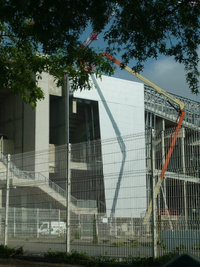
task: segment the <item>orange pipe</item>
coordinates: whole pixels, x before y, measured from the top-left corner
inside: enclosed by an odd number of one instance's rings
[[[169,150],[167,154],[165,162],[164,162],[160,176],[161,179],[165,178],[164,177],[165,172],[168,166],[172,153],[174,149],[175,144],[178,136],[179,131],[180,131],[183,120],[185,115],[185,111],[183,110],[179,111],[181,112],[178,124],[176,128],[175,135],[174,133],[173,139],[170,146]]]
[[[123,66],[123,64],[118,60],[110,55],[111,54],[106,53],[102,53],[99,55],[104,55],[105,56],[112,61],[120,66]]]

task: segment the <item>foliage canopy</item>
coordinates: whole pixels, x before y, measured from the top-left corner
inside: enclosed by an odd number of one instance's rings
[[[85,61],[88,66],[95,65],[95,72],[98,77],[102,73],[113,74],[113,67],[110,61],[104,58],[93,48],[88,47],[84,48],[79,40],[81,35],[90,24],[96,32],[104,31],[104,38],[108,45],[106,51],[114,55],[121,53],[124,64],[126,64],[133,59],[138,63],[133,68],[138,71],[142,70],[143,64],[148,58],[157,58],[160,54],[173,57],[175,61],[184,64],[186,72],[186,79],[192,93],[199,93],[198,82],[199,72],[198,67],[199,59],[197,51],[200,43],[200,1],[176,0],[104,0],[100,1],[82,0],[1,0],[0,11],[0,90],[10,90],[15,94],[20,95],[24,101],[35,105],[37,101],[44,96],[37,84],[37,81],[44,70],[57,77],[58,84],[62,84],[63,71],[66,70],[73,82],[73,89],[89,87],[89,73],[85,71]],[[115,14],[111,21],[108,20],[113,10]]]

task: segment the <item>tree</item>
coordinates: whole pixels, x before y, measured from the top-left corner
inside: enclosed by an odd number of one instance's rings
[[[200,6],[199,1],[151,0],[129,0],[125,1],[119,0],[104,0],[100,1],[94,0],[34,0],[2,0],[0,8],[0,80],[1,90],[8,90],[21,96],[24,101],[35,105],[37,100],[43,97],[42,91],[37,85],[37,81],[44,70],[57,77],[58,84],[62,84],[63,71],[66,70],[73,82],[73,89],[89,87],[89,74],[85,66],[95,65],[94,71],[98,77],[102,73],[113,74],[113,67],[110,61],[99,55],[99,51],[89,47],[84,48],[79,40],[82,33],[90,24],[97,33],[104,30],[104,37],[108,44],[106,51],[112,51],[112,56],[121,52],[123,61],[126,65],[130,60],[135,59],[137,63],[133,68],[138,71],[142,69],[144,61],[150,57],[157,58],[159,54],[173,56],[175,60],[184,64],[186,71],[186,78],[192,92],[198,93],[198,80],[199,74],[197,49],[200,42]],[[109,17],[114,9],[115,15],[108,25]]]

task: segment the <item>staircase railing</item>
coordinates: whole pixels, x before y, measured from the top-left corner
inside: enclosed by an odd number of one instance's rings
[[[44,176],[41,172],[27,171],[23,171],[18,168],[11,160],[10,162],[10,170],[14,176],[21,179],[32,180],[39,181],[38,186],[43,184],[48,186],[61,196],[65,198],[66,196],[66,191],[58,185],[52,181],[48,178]],[[97,206],[97,204],[95,200],[79,200],[72,196],[71,197],[71,203],[80,208],[96,208]],[[7,157],[1,153],[0,155],[0,159],[7,167]]]
[[[41,173],[40,172],[28,171],[23,171],[18,168],[11,160],[10,162],[10,170],[13,174],[16,177],[21,179],[32,180],[36,180],[41,182],[48,186],[52,189],[59,194],[64,197],[66,196],[66,193],[64,189],[63,189],[59,186],[46,177]],[[1,152],[0,159],[7,167],[7,157],[2,153]]]
[[[53,182],[49,179],[49,187],[51,188],[65,198],[66,196],[66,191],[62,188]]]

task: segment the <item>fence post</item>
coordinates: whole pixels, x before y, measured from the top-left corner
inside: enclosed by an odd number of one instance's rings
[[[187,183],[188,182],[184,181],[184,209],[185,223],[185,227],[187,231],[188,229],[188,210],[187,205],[188,207],[187,202]]]
[[[2,196],[3,196],[2,191],[2,187],[0,190],[0,234],[2,234],[3,229],[2,225],[3,213],[3,208],[2,203],[3,205]]]
[[[70,204],[71,194],[70,189],[71,185],[70,172],[70,165],[69,167],[70,159],[70,152],[69,133],[69,92],[70,88],[69,79],[66,71],[64,71],[64,84],[63,89],[65,104],[65,125],[66,145],[66,252],[69,253],[70,251]]]
[[[15,238],[16,230],[16,209],[14,206],[13,211],[13,235]]]
[[[67,154],[66,174],[67,176],[66,187],[66,252],[69,253],[70,251],[70,215],[71,197],[71,173],[70,169],[71,153],[71,148],[70,144],[68,144],[67,152],[68,156]]]
[[[7,242],[8,230],[8,224],[9,202],[9,197],[10,183],[9,178],[10,180],[10,154],[8,154],[7,157],[7,163],[6,180],[6,199],[5,216],[5,220],[4,237],[4,246],[7,246]]]
[[[36,213],[36,228],[37,234],[37,238],[39,238],[39,208],[37,208]]]
[[[51,219],[52,213],[52,204],[50,201],[49,206],[49,235],[51,235],[51,225],[52,217]]]
[[[60,209],[58,209],[58,219],[60,225]]]
[[[156,206],[155,189],[155,179],[156,177],[154,176],[155,164],[155,146],[154,142],[155,138],[155,132],[153,128],[151,131],[151,172],[152,174],[151,181],[152,205],[152,237],[153,241],[152,250],[153,258],[156,258],[157,256],[157,240],[156,223]]]

